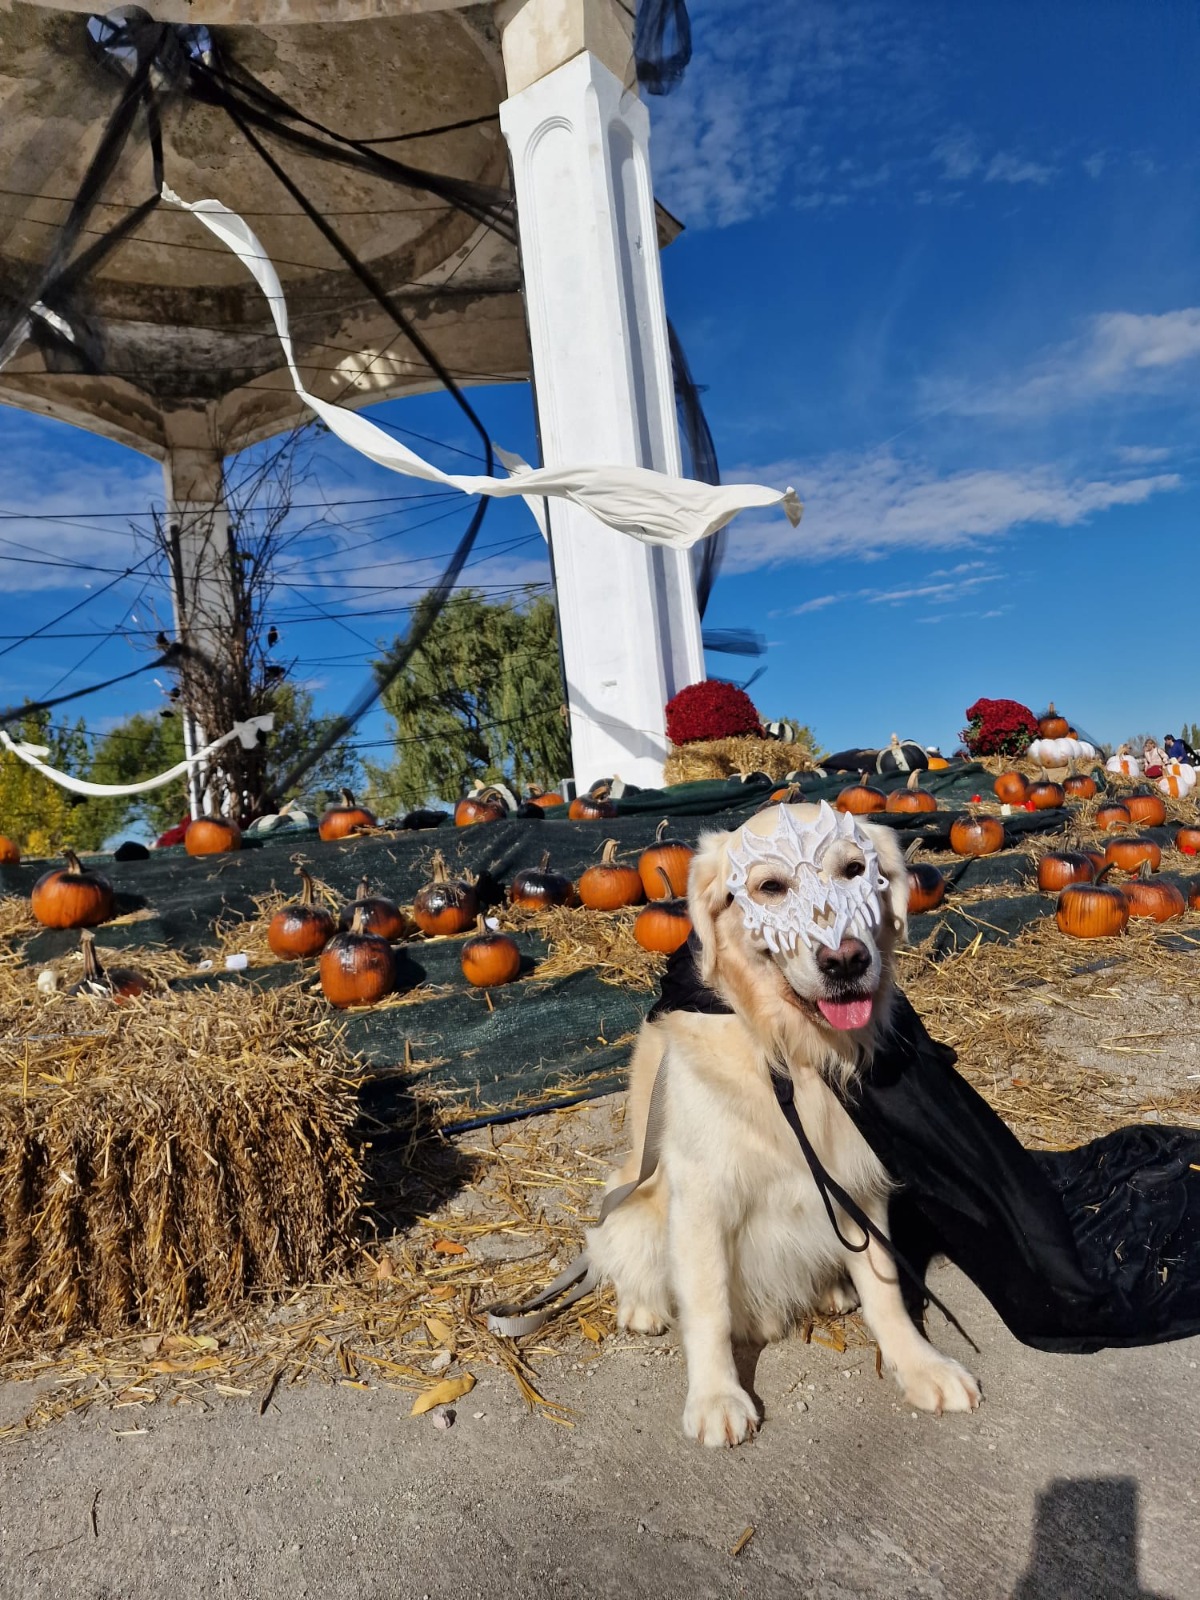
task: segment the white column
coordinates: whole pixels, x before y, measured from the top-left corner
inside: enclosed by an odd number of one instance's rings
[[[678,474],[680,455],[648,150],[649,120],[644,106],[590,47],[557,65],[554,52],[594,41],[619,65],[603,23],[615,13],[608,0],[517,0],[511,7],[503,42],[511,95],[499,109],[513,164],[537,408],[545,465],[569,461],[649,466]],[[576,781],[581,786],[614,774],[642,786],[660,785],[666,750],[664,704],[677,690],[705,676],[691,554],[651,548],[605,528],[579,507],[556,501],[550,518]],[[581,20],[577,37],[559,24],[567,13]]]
[[[171,449],[163,463],[170,543],[172,598],[177,639],[207,658],[218,662],[223,639],[228,637],[233,605],[228,513],[223,490],[222,456],[214,450],[179,446]],[[193,767],[188,778],[189,805],[192,817],[217,810],[217,799],[207,775]],[[185,670],[182,710],[185,754],[191,756],[215,735],[201,725],[188,699]]]

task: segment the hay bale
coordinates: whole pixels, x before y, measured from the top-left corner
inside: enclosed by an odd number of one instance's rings
[[[812,770],[812,752],[803,744],[789,744],[750,735],[740,735],[717,740],[698,741],[670,748],[663,772],[667,785],[699,781],[724,779],[740,773],[763,772],[773,779],[782,781],[791,771]]]
[[[124,1005],[62,997],[39,1005],[28,973],[5,975],[5,1029],[0,1046],[0,1341],[15,1335],[63,1336],[85,1328],[111,1334],[134,1323],[154,1328],[184,1324],[199,1309],[226,1310],[253,1292],[303,1284],[347,1258],[362,1198],[363,1174],[348,1134],[357,1112],[356,1084],[325,1010],[293,988],[263,993],[231,982]]]

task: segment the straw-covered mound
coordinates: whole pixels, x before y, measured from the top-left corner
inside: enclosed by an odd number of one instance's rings
[[[355,1088],[326,1012],[292,988],[263,993],[230,982],[116,1005],[107,1000],[62,998],[39,1004],[29,973],[3,973],[7,1029],[0,1041],[0,1344],[15,1333],[60,1336],[85,1327],[113,1333],[135,1321],[147,1327],[182,1327],[198,1309],[231,1307],[249,1292],[309,1281],[346,1256],[361,1200],[363,1175],[347,1134],[357,1111]]]
[[[670,748],[664,768],[664,782],[670,785],[728,778],[737,774],[760,772],[775,780],[783,780],[790,772],[811,770],[814,765],[812,751],[802,744],[789,744],[748,734],[716,740],[696,741]]]

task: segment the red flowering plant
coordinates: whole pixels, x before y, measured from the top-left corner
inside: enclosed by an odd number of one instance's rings
[[[1038,736],[1038,723],[1031,710],[1018,702],[1006,699],[996,700],[981,698],[965,710],[969,726],[960,734],[968,751],[974,757],[993,755],[1020,757]]]
[[[676,746],[698,741],[714,740],[740,735],[762,735],[759,715],[748,695],[734,684],[714,679],[694,684],[681,690],[666,705],[666,730],[668,738]]]

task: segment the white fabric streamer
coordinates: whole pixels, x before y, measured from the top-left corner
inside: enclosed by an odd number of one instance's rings
[[[77,794],[93,797],[125,797],[161,788],[187,773],[189,768],[205,761],[235,739],[240,739],[244,748],[251,749],[256,745],[260,730],[267,733],[273,729],[274,717],[272,713],[235,724],[231,731],[158,776],[128,785],[101,784],[74,777],[46,765],[43,758],[49,754],[49,748],[13,740],[4,728],[0,726],[0,745],[59,786]]]
[[[646,543],[686,548],[726,526],[740,510],[781,506],[795,527],[803,509],[793,489],[779,490],[752,484],[710,485],[640,467],[580,465],[533,469],[506,452],[498,452],[511,474],[506,480],[483,475],[458,475],[442,472],[361,415],[315,397],[304,388],[295,361],[283,292],[278,276],[261,243],[244,219],[213,198],[187,203],[164,184],[164,200],[192,213],[239,257],[259,285],[267,299],[297,394],[345,444],[387,469],[457,489],[469,495],[522,496],[531,504],[541,497],[565,498],[583,507],[608,526]]]

